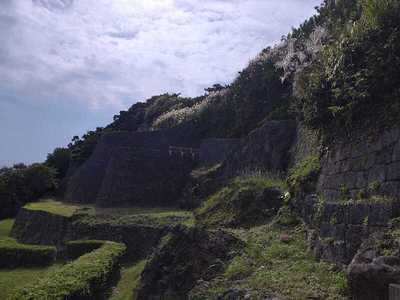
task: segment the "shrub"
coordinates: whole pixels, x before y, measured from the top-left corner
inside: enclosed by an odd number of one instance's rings
[[[73,299],[96,299],[106,291],[115,273],[119,268],[119,261],[125,250],[125,245],[112,242],[105,242],[102,247],[90,253],[85,255],[55,271],[39,281],[33,286],[21,289],[15,292],[10,298],[12,300],[39,300],[46,299],[50,300]]]
[[[230,184],[208,198],[199,209],[195,210],[196,221],[200,224],[208,227],[217,226],[230,226],[234,227],[239,226],[252,226],[260,222],[266,222],[268,218],[274,215],[282,204],[282,192],[285,188],[284,182],[278,178],[262,175],[254,175],[252,176],[243,176],[235,178]]]
[[[105,241],[97,240],[78,240],[76,241],[70,241],[66,243],[65,247],[65,254],[67,259],[73,260],[85,254],[93,251],[98,249],[104,245]]]
[[[309,193],[314,192],[316,183],[320,169],[320,161],[319,157],[315,155],[312,155],[307,157],[300,162],[291,169],[289,171],[288,179],[287,179],[290,189],[291,193],[295,195],[299,194],[300,195]]]
[[[0,268],[32,267],[45,266],[49,265],[54,262],[56,255],[56,248],[51,246],[43,246],[20,244],[16,240],[9,238],[2,238],[0,241]]]

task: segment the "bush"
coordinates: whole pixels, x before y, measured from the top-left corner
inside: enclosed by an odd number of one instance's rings
[[[104,297],[104,294],[119,267],[119,261],[125,250],[125,245],[112,242],[105,242],[102,247],[88,254],[82,256],[76,260],[51,273],[45,278],[41,279],[38,283],[30,287],[24,288],[17,291],[9,298],[12,300],[39,300],[46,299],[50,300],[73,299],[100,299]]]
[[[312,155],[307,157],[291,169],[289,170],[288,181],[290,192],[296,195],[303,195],[309,193],[315,192],[315,185],[318,178],[319,173],[320,169],[320,161],[319,157],[315,155]]]
[[[66,243],[65,254],[67,258],[68,259],[73,260],[85,254],[93,251],[98,249],[104,245],[105,241],[95,240],[78,240],[76,241],[71,241]]]
[[[55,179],[56,172],[54,169],[42,164],[34,164],[30,166],[17,165],[12,168],[6,168],[1,170],[0,175],[0,219],[5,218],[14,217],[18,211],[20,207],[29,202],[35,201],[46,193],[55,189],[57,185],[56,178]]]
[[[384,126],[391,126],[399,120],[398,115],[400,108],[398,101],[400,94],[400,75],[399,71],[400,61],[400,2],[393,0],[362,0],[362,15],[357,22],[344,28],[337,40],[324,48],[321,52],[318,60],[304,73],[301,81],[304,86],[300,89],[304,92],[296,101],[299,112],[306,124],[313,128],[322,129],[326,137],[330,138],[352,133],[354,129],[377,128]]]
[[[41,246],[21,244],[15,240],[10,238],[4,238],[0,240],[0,268],[6,268],[29,267],[41,267],[49,265],[53,263],[55,259],[56,255],[56,248],[51,246]]]
[[[279,179],[261,175],[255,176],[246,176],[238,177],[232,181],[229,185],[208,198],[199,209],[195,211],[196,221],[200,224],[208,227],[219,226],[235,227],[240,226],[248,227],[259,223],[268,221],[268,217],[272,217],[278,210],[283,203],[282,198],[282,192],[285,188],[284,182]]]

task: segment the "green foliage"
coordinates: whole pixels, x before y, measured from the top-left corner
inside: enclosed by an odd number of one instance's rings
[[[304,159],[291,169],[289,171],[287,180],[291,191],[294,195],[299,193],[302,194],[313,192],[315,189],[316,180],[318,179],[318,175],[321,167],[320,162],[319,156],[311,155]]]
[[[138,286],[140,281],[140,276],[146,264],[146,259],[128,266],[123,266],[121,273],[121,278],[118,284],[114,290],[110,300],[127,300],[136,299],[133,297],[134,291]]]
[[[76,166],[80,165],[88,159],[93,152],[101,136],[105,129],[99,127],[94,131],[89,131],[80,138],[79,136],[74,136],[71,142],[68,146],[70,153],[70,164]]]
[[[43,278],[47,276],[62,266],[59,264],[54,264],[48,267],[34,268],[28,268],[6,269],[0,269],[0,299],[5,300],[16,290],[24,286],[32,284],[38,280],[38,278]]]
[[[125,250],[125,245],[111,242],[106,242],[103,246],[97,250],[85,255],[55,271],[39,281],[30,287],[24,288],[17,291],[10,297],[10,300],[33,300],[52,299],[56,300],[67,299],[73,297],[90,298],[95,299],[98,293],[104,293],[114,273],[118,267],[118,263]]]
[[[341,136],[357,128],[386,126],[391,125],[398,120],[400,89],[399,69],[400,57],[400,21],[398,17],[400,12],[400,5],[398,1],[380,0],[365,0],[358,2],[362,4],[361,16],[354,24],[341,29],[341,34],[336,41],[325,47],[320,54],[319,58],[302,76],[304,94],[297,99],[296,104],[305,123],[314,128],[322,129],[328,138],[337,135]]]
[[[0,173],[0,219],[15,216],[19,208],[27,202],[35,201],[46,193],[55,189],[57,185],[57,182],[55,177],[56,173],[55,170],[43,164],[34,164],[30,166],[17,165],[16,167],[3,169]]]
[[[243,253],[233,259],[226,269],[224,274],[225,280],[215,280],[209,287],[204,298],[212,299],[215,292],[226,290],[233,285],[240,289],[249,289],[252,293],[252,299],[264,299],[265,295],[278,294],[286,299],[307,299],[313,297],[324,299],[346,299],[347,286],[344,272],[336,270],[334,266],[324,262],[316,261],[308,247],[308,243],[305,236],[305,231],[302,226],[284,228],[267,226],[255,227],[249,231],[237,233],[247,242]]]
[[[266,222],[269,216],[273,215],[282,204],[281,195],[271,195],[271,199],[265,199],[265,194],[267,189],[276,188],[282,191],[286,189],[285,182],[279,178],[271,176],[261,175],[255,175],[251,176],[244,176],[235,178],[229,185],[208,198],[195,212],[196,221],[200,224],[208,227],[221,226],[246,226],[253,225],[259,222]]]
[[[13,227],[14,223],[14,219],[7,219],[0,221],[0,239],[3,237],[7,237],[10,235],[12,227]]]
[[[31,210],[37,210],[44,211],[49,213],[63,216],[67,217],[71,217],[74,213],[76,213],[78,209],[85,207],[83,206],[79,206],[52,200],[44,200],[39,202],[29,203],[24,206],[24,208]]]
[[[57,174],[57,179],[61,180],[62,179],[66,176],[70,163],[71,154],[70,149],[66,148],[57,148],[53,151],[54,152],[47,155],[47,158],[44,164],[56,170]]]
[[[54,262],[56,254],[56,248],[49,246],[41,246],[21,244],[15,240],[11,238],[0,238],[0,268],[32,267],[43,266],[49,265]]]

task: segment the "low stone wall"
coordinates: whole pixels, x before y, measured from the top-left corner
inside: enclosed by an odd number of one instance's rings
[[[21,208],[16,218],[11,232],[11,236],[20,242],[28,244],[50,245],[59,246],[63,243],[65,236],[72,221],[73,221],[74,217],[66,217],[49,213],[44,211],[25,209],[27,208]]]
[[[337,142],[329,147],[322,159],[322,169],[320,178],[318,184],[318,190],[328,201],[335,200],[341,197],[344,191],[348,192],[349,196],[354,197],[368,190],[374,189],[374,193],[396,198],[400,196],[400,130],[398,127],[368,136],[364,133],[358,135],[355,132],[352,139]]]
[[[315,255],[319,258],[343,265],[348,265],[357,252],[362,242],[375,232],[382,231],[388,228],[391,219],[400,216],[397,203],[336,203],[332,202],[324,203],[319,203],[317,196],[311,195],[298,205],[296,209],[310,228],[309,233],[309,239]]]

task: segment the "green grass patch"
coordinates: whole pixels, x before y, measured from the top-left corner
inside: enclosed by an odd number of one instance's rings
[[[56,248],[51,246],[42,246],[22,244],[15,240],[11,238],[4,237],[0,239],[0,268],[32,267],[43,266],[49,265],[55,261],[56,253]]]
[[[106,224],[110,226],[124,226],[135,225],[152,226],[156,227],[177,224],[183,224],[191,227],[194,223],[193,213],[188,211],[175,211],[167,210],[159,211],[149,210],[148,212],[142,213],[133,214],[125,215],[106,215],[92,215],[90,214],[81,219],[80,222],[84,223],[89,226],[99,225]]]
[[[281,195],[287,188],[285,181],[276,177],[261,175],[253,175],[251,176],[242,176],[236,178],[227,186],[211,196],[195,212],[196,221],[201,225],[208,227],[224,226],[227,227],[247,226],[256,224],[261,221],[267,221],[268,217],[275,213],[282,203]],[[267,193],[267,189],[272,190]]]
[[[226,269],[224,274],[225,280],[217,282],[207,291],[207,296],[212,298],[214,293],[222,290],[226,287],[233,286],[250,290],[259,294],[253,295],[254,299],[269,294],[281,295],[286,299],[308,299],[315,297],[322,299],[346,299],[347,288],[345,274],[337,270],[333,265],[323,262],[317,262],[309,250],[305,235],[305,231],[301,225],[294,228],[281,228],[269,225],[254,228],[249,231],[236,231],[236,234],[246,241],[246,247],[242,255],[235,257]]]
[[[298,193],[309,193],[315,191],[315,186],[321,166],[320,165],[320,160],[318,155],[312,155],[307,157],[296,165],[291,169],[289,171],[288,179],[287,179],[291,192]]]
[[[48,267],[42,268],[30,268],[6,269],[0,269],[0,299],[4,300],[9,298],[8,297],[17,290],[24,286],[32,284],[36,282],[38,278],[42,278],[48,276],[48,274],[53,272],[60,268],[63,265],[57,264]]]
[[[114,275],[119,266],[119,261],[124,252],[126,247],[122,244],[111,242],[105,242],[103,246],[97,250],[82,256],[76,260],[63,266],[59,269],[52,272],[34,284],[30,287],[22,288],[11,295],[10,300],[34,300],[51,299],[58,300],[72,298],[91,298],[96,299],[97,295],[104,294]]]
[[[7,237],[10,235],[12,227],[13,227],[14,223],[14,219],[7,219],[0,221],[0,239],[3,237]]]
[[[70,217],[78,211],[78,209],[82,209],[83,207],[84,206],[75,205],[52,200],[42,200],[44,201],[29,203],[23,207],[30,210],[35,210],[47,212],[53,214],[59,215],[67,217]]]
[[[129,266],[124,266],[121,271],[121,278],[118,284],[114,290],[110,300],[129,300],[133,299],[134,290],[137,288],[140,280],[140,276],[146,264],[146,259],[139,262]]]

